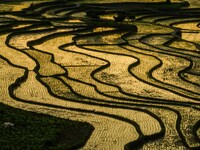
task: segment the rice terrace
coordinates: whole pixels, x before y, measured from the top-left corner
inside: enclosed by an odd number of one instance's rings
[[[194,0],[70,0],[0,0],[0,150],[90,150],[133,150],[137,149],[146,150],[200,150],[200,0]]]

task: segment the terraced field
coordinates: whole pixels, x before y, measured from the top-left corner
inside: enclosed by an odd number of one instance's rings
[[[107,150],[130,149],[200,149],[200,37],[200,8],[180,7],[189,5],[183,1],[171,4],[142,3],[118,3],[96,4],[90,3],[84,4],[69,2],[58,1],[52,2],[24,3],[12,7],[12,10],[0,12],[0,96],[0,102],[14,107],[30,111],[39,112],[62,118],[87,122],[96,127],[85,146],[81,148],[85,150],[92,149],[103,149]]]

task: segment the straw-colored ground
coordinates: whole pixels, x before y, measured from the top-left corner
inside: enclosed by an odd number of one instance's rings
[[[200,79],[200,47],[199,43],[200,21],[200,9],[187,8],[167,11],[153,9],[153,5],[146,8],[142,6],[129,6],[127,11],[125,5],[112,5],[84,4],[80,5],[66,2],[46,3],[38,2],[31,5],[27,3],[9,5],[0,12],[0,96],[0,102],[19,109],[43,113],[62,118],[87,122],[96,128],[82,149],[116,150],[121,149],[184,149],[200,148]],[[122,13],[124,20],[118,22],[113,18],[119,17]]]

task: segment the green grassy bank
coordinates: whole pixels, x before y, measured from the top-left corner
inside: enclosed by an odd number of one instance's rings
[[[58,118],[47,115],[24,111],[19,109],[13,108],[0,103],[0,150],[11,150],[9,149],[17,150],[29,150],[27,149],[36,150],[57,149],[61,150],[74,149],[78,148],[84,145],[94,128],[90,124],[76,121],[72,121]]]

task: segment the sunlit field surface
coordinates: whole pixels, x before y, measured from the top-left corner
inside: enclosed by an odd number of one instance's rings
[[[200,7],[200,0],[189,0],[190,6],[182,1],[175,1],[171,4],[155,2],[166,2],[159,0],[144,0],[142,4],[132,2],[142,2],[138,0],[131,1],[123,0],[106,1],[102,0],[100,5],[97,0],[84,0],[80,2],[54,1],[42,1],[10,3],[0,3],[0,96],[0,102],[16,108],[50,115],[65,119],[76,120],[89,123],[95,128],[84,147],[80,148],[86,150],[109,150],[132,149],[157,150],[166,149],[175,150],[200,149]]]

